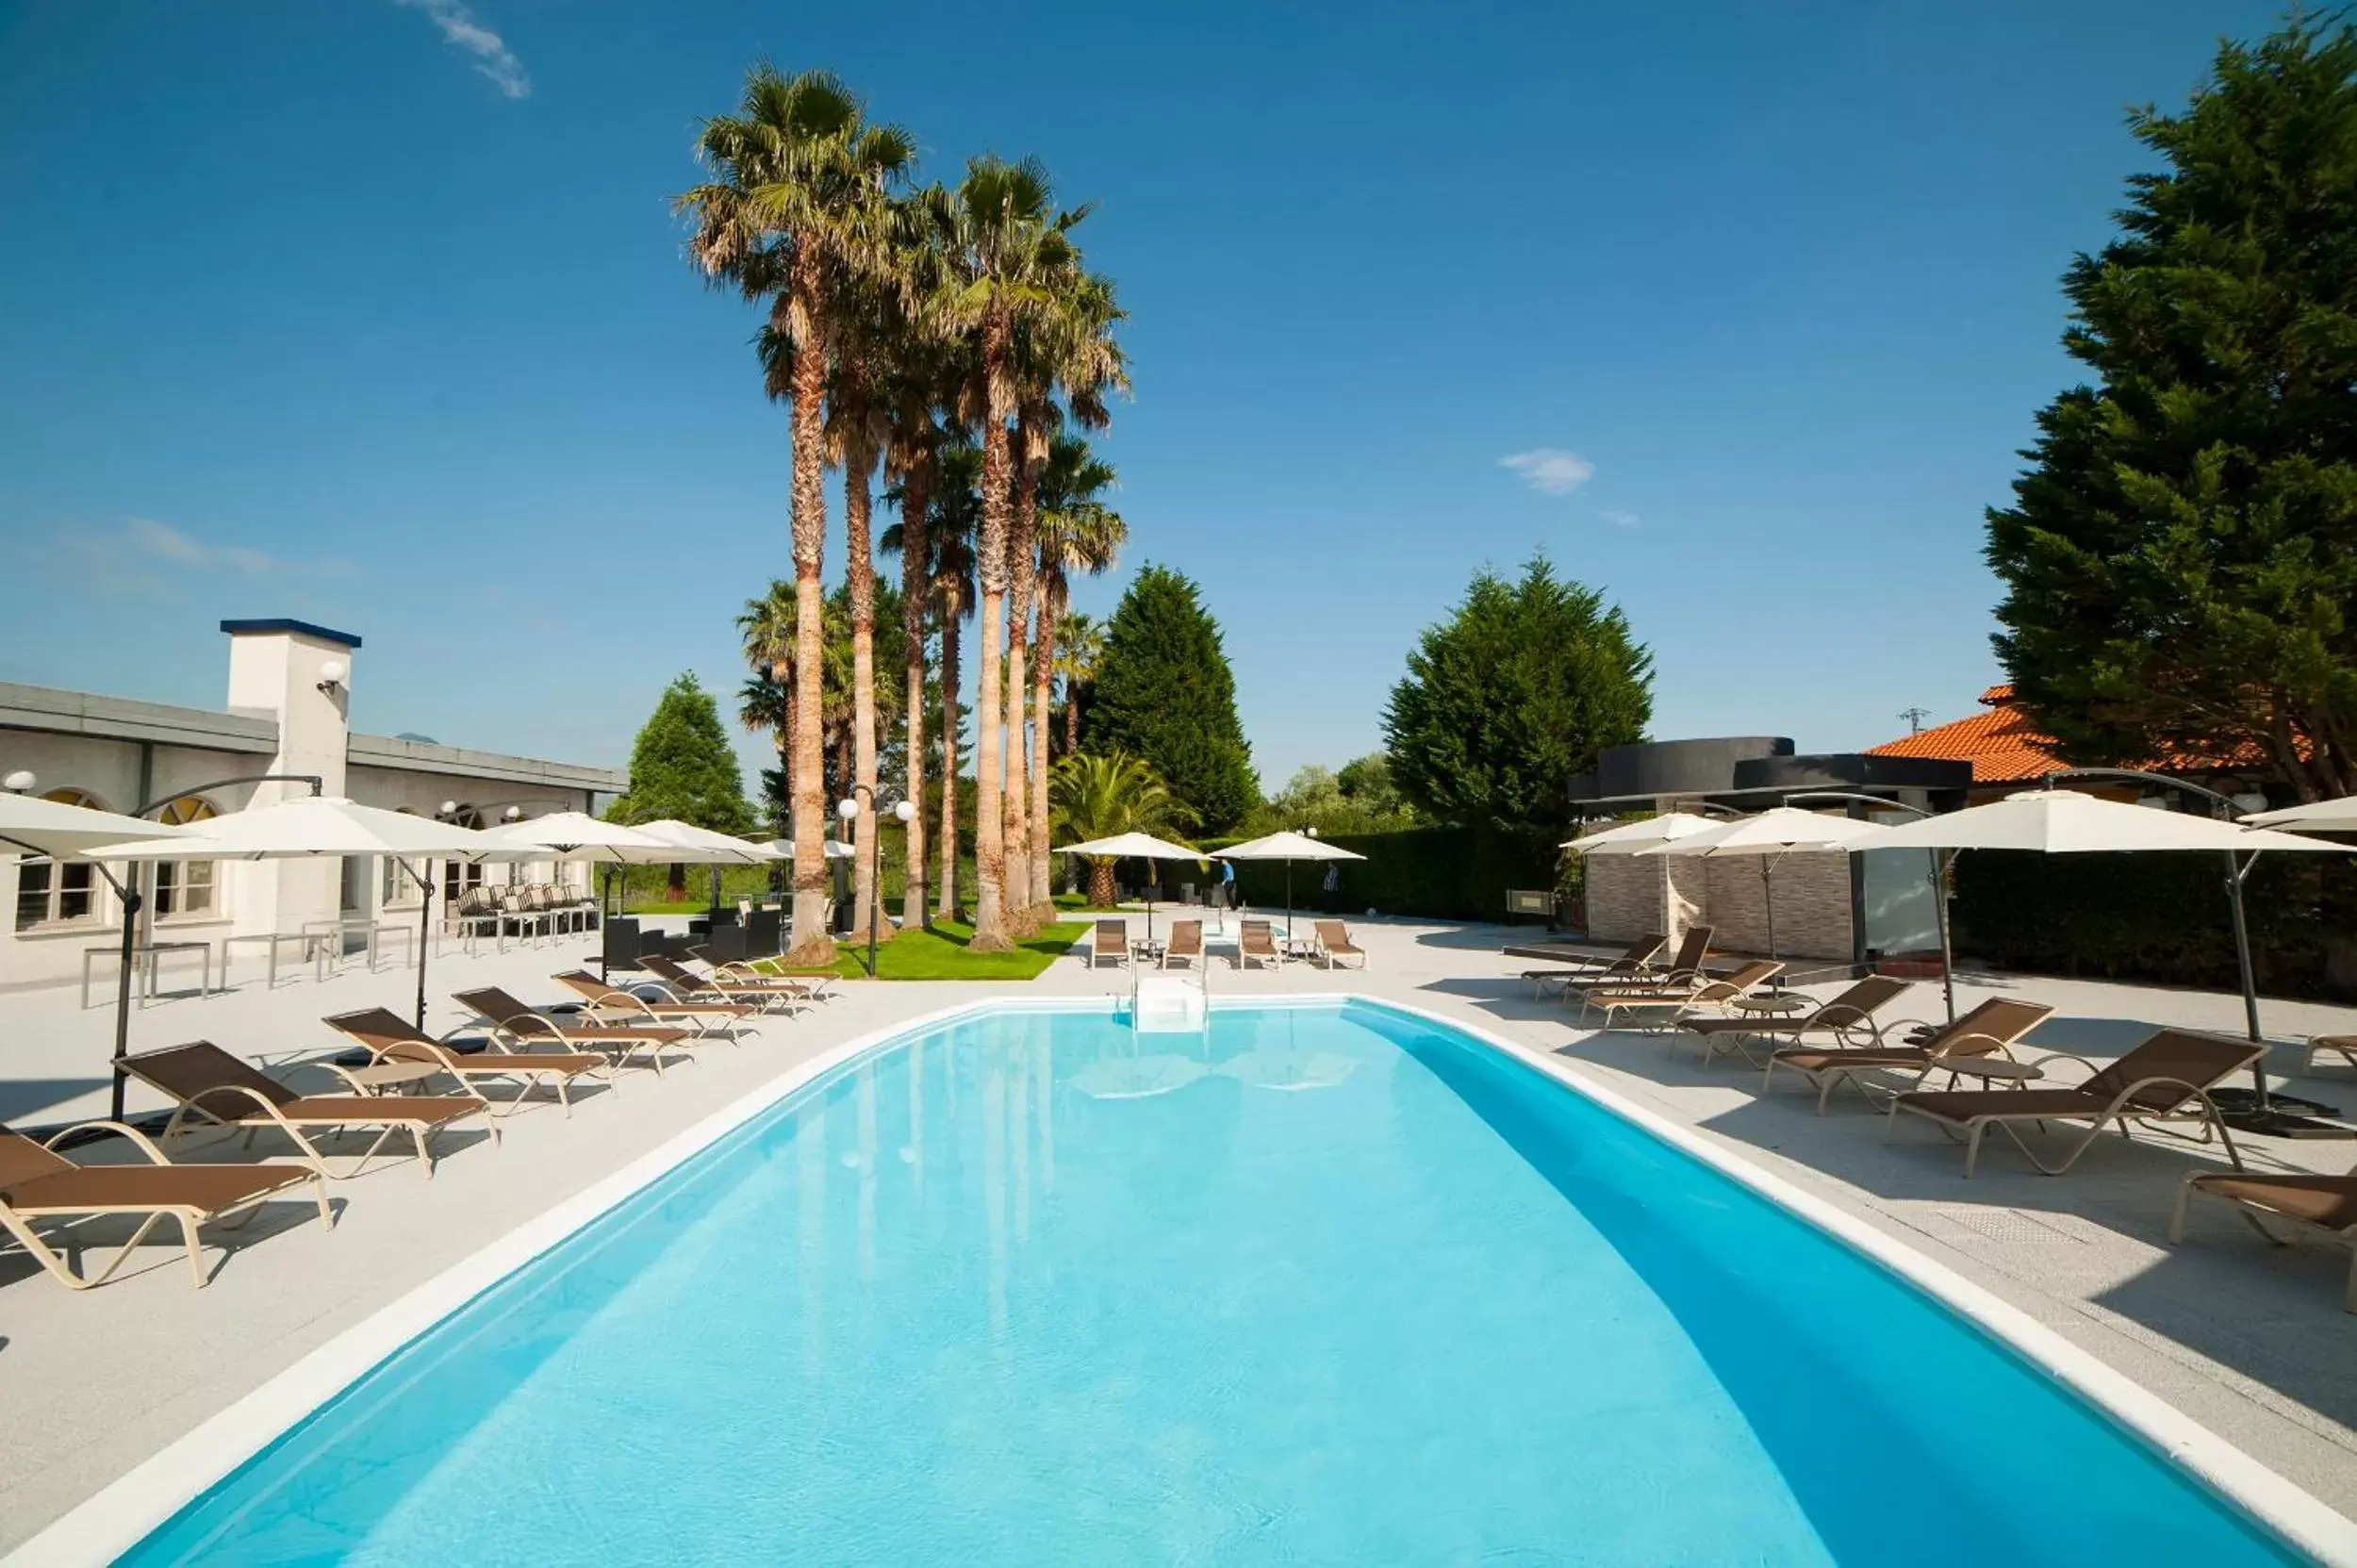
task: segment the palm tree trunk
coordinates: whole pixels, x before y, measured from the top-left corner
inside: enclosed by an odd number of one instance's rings
[[[1117,894],[1114,883],[1115,863],[1112,859],[1093,858],[1090,863],[1089,898],[1090,906],[1095,909],[1111,909],[1115,907]]]
[[[1035,547],[1038,488],[1048,453],[1048,436],[1025,409],[1018,416],[1016,434],[1018,465],[1013,517],[1007,548],[1013,597],[1008,679],[1009,772],[1011,782],[1007,814],[1009,903],[1018,914],[1018,930],[1029,936],[1043,924],[1033,867],[1032,821],[1036,810],[1044,807],[1042,751],[1046,744],[1045,728],[1027,735],[1026,719],[1030,691],[1028,671],[1032,616],[1039,611]]]
[[[818,284],[816,259],[798,256],[789,287],[788,324],[798,347],[791,380],[792,479],[790,503],[797,595],[794,774],[792,782],[793,870],[793,940],[789,957],[796,966],[832,965],[835,948],[824,925],[830,881],[823,854],[828,817],[825,801],[821,723],[824,601],[822,571],[826,527],[822,450],[826,357],[818,339]]]
[[[1048,791],[1046,778],[1053,674],[1054,635],[1061,595],[1051,591],[1041,595],[1033,652],[1033,720],[1034,751],[1032,755],[1030,844],[1032,901],[1042,922],[1054,919]]]
[[[924,779],[925,569],[928,563],[927,515],[928,477],[920,461],[903,476],[901,509],[903,635],[904,638],[906,732],[906,790],[915,810],[906,827],[902,928],[907,931],[928,923],[924,891],[925,838],[923,822]]]
[[[1010,372],[1011,325],[1005,306],[995,306],[984,321],[983,357],[988,406],[983,430],[982,521],[977,562],[981,602],[977,789],[977,902],[971,951],[1013,951],[1005,916],[1006,866],[1002,724],[1005,692],[1003,682],[1009,529],[1013,506],[1009,420],[1014,401]]]
[[[844,468],[848,576],[853,634],[854,754],[852,797],[859,805],[853,838],[855,850],[853,935],[864,941],[881,910],[876,881],[881,866],[876,854],[878,744],[873,656],[875,604],[869,481],[876,458],[864,445],[847,451]],[[883,921],[873,934],[879,940],[889,940],[893,929]]]
[[[942,629],[942,687],[944,767],[941,790],[937,916],[950,921],[960,916],[957,881],[960,836],[958,813],[959,767],[957,753],[959,741],[960,628],[962,606],[945,606]]]

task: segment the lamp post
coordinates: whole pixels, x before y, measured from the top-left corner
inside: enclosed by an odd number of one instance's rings
[[[867,977],[872,980],[877,974],[878,930],[882,919],[881,834],[879,830],[871,835],[871,903],[869,911],[869,930],[865,966]],[[837,817],[847,824],[854,823],[860,813],[858,794],[865,793],[880,806],[872,787],[855,784],[852,794],[837,802]],[[891,814],[904,826],[914,820],[916,810],[915,802],[904,799],[891,806]]]

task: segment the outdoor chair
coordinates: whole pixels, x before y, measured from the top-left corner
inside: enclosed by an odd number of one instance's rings
[[[1722,979],[1697,977],[1690,985],[1652,990],[1633,989],[1591,992],[1583,995],[1582,1023],[1591,1011],[1603,1013],[1606,1030],[1618,1029],[1621,1013],[1662,1015],[1649,1019],[1649,1028],[1672,1032],[1705,1008],[1722,1012],[1726,1005],[1780,974],[1786,965],[1771,959],[1750,961]]]
[[[1337,920],[1318,920],[1313,923],[1317,954],[1329,970],[1342,961],[1356,958],[1359,968],[1364,968],[1368,960],[1365,951],[1352,942],[1343,922]]]
[[[1127,967],[1131,962],[1126,933],[1126,921],[1117,919],[1099,919],[1095,924],[1088,967],[1095,969],[1107,958],[1113,959],[1118,966]]]
[[[720,975],[700,976],[676,961],[660,955],[646,955],[640,966],[676,998],[682,1001],[713,1000],[732,1003],[766,1011],[776,1010],[788,1012],[810,1005],[810,997],[799,987],[734,979]]]
[[[435,1169],[429,1136],[453,1123],[488,1110],[480,1095],[371,1096],[358,1083],[345,1096],[303,1096],[215,1044],[201,1041],[121,1058],[123,1070],[172,1098],[175,1107],[157,1141],[167,1149],[192,1119],[252,1135],[267,1129],[286,1133],[320,1176],[336,1177],[308,1133],[376,1127],[380,1133],[342,1177],[356,1177],[387,1141],[406,1132],[428,1180]],[[345,1077],[331,1062],[317,1065]],[[496,1125],[487,1128],[495,1144],[500,1136]]]
[[[2342,1065],[2357,1069],[2357,1035],[2342,1034],[2338,1035],[2318,1035],[2311,1037],[2306,1048],[2306,1069],[2313,1074],[2320,1059],[2329,1053],[2340,1056]]]
[[[2012,1139],[2042,1174],[2060,1175],[2068,1171],[2108,1125],[2117,1124],[2123,1137],[2131,1137],[2131,1123],[2160,1131],[2168,1123],[2198,1122],[2202,1143],[2217,1135],[2235,1169],[2243,1168],[2240,1154],[2208,1091],[2222,1079],[2249,1067],[2265,1053],[2262,1043],[2164,1028],[2108,1066],[2093,1070],[2085,1083],[2071,1088],[1909,1092],[1892,1098],[1888,1126],[1894,1130],[1901,1111],[1929,1118],[1948,1132],[1967,1138],[1966,1178],[1973,1175],[1983,1136],[1992,1125]],[[2058,1164],[2050,1164],[2017,1131],[2017,1123],[2052,1121],[2085,1121],[2089,1126]],[[2023,1066],[2041,1067],[2049,1061],[2085,1062],[2081,1058],[2057,1055]]]
[[[1912,1072],[1915,1076],[1908,1088],[1918,1088],[1943,1066],[1950,1070],[1952,1085],[1959,1065],[1991,1058],[2012,1061],[2012,1048],[2055,1011],[2050,1005],[2010,999],[1992,999],[1980,1004],[1948,1024],[1933,1027],[1919,1038],[1893,1044],[1880,1043],[1887,1031],[1876,1032],[1876,1045],[1792,1046],[1772,1050],[1764,1070],[1762,1091],[1766,1093],[1779,1065],[1799,1072],[1819,1089],[1817,1113],[1822,1114],[1834,1090],[1845,1082],[1854,1085],[1872,1105],[1875,1093],[1867,1077],[1879,1072]]]
[[[2232,1203],[2249,1225],[2273,1246],[2289,1246],[2292,1240],[2272,1233],[2261,1218],[2283,1221],[2296,1228],[2294,1233],[2309,1230],[2357,1246],[2357,1170],[2347,1175],[2196,1173],[2187,1177],[2181,1188],[2170,1220],[2169,1238],[2173,1244],[2184,1241],[2189,1202],[2196,1192]],[[2357,1314],[2357,1251],[2353,1251],[2343,1310]]]
[[[1634,980],[1646,970],[1669,942],[1665,934],[1653,932],[1629,944],[1620,954],[1609,958],[1598,957],[1565,967],[1525,970],[1521,977],[1531,984],[1534,997],[1543,995],[1549,985],[1560,986],[1565,982],[1611,975]]]
[[[1265,920],[1244,920],[1240,923],[1237,966],[1241,969],[1250,964],[1258,963],[1269,968],[1281,966],[1282,955],[1274,940],[1272,924]]]
[[[751,962],[721,959],[708,944],[686,948],[686,957],[706,965],[716,978],[733,983],[764,985],[797,993],[812,1003],[834,999],[837,975],[824,970],[767,970]]]
[[[1666,971],[1641,966],[1635,975],[1607,972],[1586,977],[1574,977],[1563,981],[1561,990],[1567,1001],[1574,996],[1616,989],[1660,991],[1698,986],[1708,978],[1704,967],[1714,928],[1706,924],[1688,928]]]
[[[1877,1013],[1911,987],[1910,980],[1871,974],[1854,982],[1840,994],[1807,1012],[1778,1016],[1767,1015],[1687,1018],[1680,1027],[1704,1039],[1706,1064],[1722,1050],[1731,1050],[1751,1060],[1745,1041],[1805,1040],[1812,1034],[1829,1034],[1841,1047],[1868,1040],[1880,1043],[1884,1029],[1874,1020]]]
[[[197,1234],[201,1226],[250,1212],[276,1195],[308,1182],[323,1223],[332,1229],[334,1216],[321,1172],[304,1166],[286,1164],[177,1164],[139,1130],[119,1122],[96,1121],[67,1129],[42,1143],[0,1125],[0,1226],[45,1270],[71,1289],[91,1289],[107,1281],[163,1220],[177,1222],[196,1288],[207,1284]],[[75,1240],[42,1237],[35,1222],[104,1216],[140,1216],[140,1223],[110,1261],[95,1273],[76,1269],[74,1260],[85,1250]],[[101,1130],[125,1137],[150,1164],[83,1166],[56,1151],[56,1145],[77,1134]]]
[[[1198,919],[1174,921],[1162,956],[1160,966],[1168,969],[1176,960],[1199,969],[1203,966],[1202,922]]]
[[[618,1066],[641,1055],[659,1076],[665,1071],[664,1053],[675,1050],[691,1061],[692,1032],[679,1027],[604,1022],[585,1023],[529,1008],[500,987],[491,986],[455,994],[453,999],[483,1019],[494,1034],[520,1046],[547,1044],[607,1053]]]
[[[544,1079],[552,1081],[566,1115],[570,1116],[569,1088],[574,1079],[596,1075],[614,1086],[613,1063],[602,1053],[498,1049],[462,1053],[433,1038],[387,1008],[371,1008],[325,1017],[322,1021],[371,1052],[371,1064],[404,1064],[436,1066],[470,1091],[478,1080],[503,1081],[517,1084],[518,1092],[505,1113],[491,1111],[492,1115],[510,1114],[522,1108],[533,1089]]]
[[[744,1003],[720,1000],[684,1000],[672,997],[658,984],[648,987],[661,994],[651,997],[617,987],[580,968],[557,973],[551,978],[577,993],[586,1004],[586,1012],[592,1022],[646,1022],[686,1028],[702,1036],[718,1032],[733,1042],[737,1029],[759,1009]]]

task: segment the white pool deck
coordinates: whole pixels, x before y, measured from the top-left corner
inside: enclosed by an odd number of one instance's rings
[[[1756,1072],[1668,1057],[1656,1037],[1578,1030],[1559,1003],[1534,1001],[1500,946],[1534,932],[1401,922],[1354,923],[1369,969],[1237,971],[1214,958],[1212,997],[1351,991],[1454,1016],[1543,1053],[1846,1210],[1998,1295],[2343,1512],[2357,1512],[2357,1318],[2340,1311],[2349,1254],[2331,1245],[2269,1249],[2222,1208],[2200,1206],[2186,1245],[2169,1247],[2164,1230],[2179,1176],[2218,1154],[2158,1140],[2103,1141],[2066,1178],[2040,1178],[1996,1139],[1975,1180],[1962,1180],[1962,1152],[1921,1124],[1886,1144],[1883,1120],[1852,1098],[1821,1119],[1800,1083],[1763,1099]],[[105,1289],[69,1293],[18,1252],[0,1255],[0,1548],[3,1552],[354,1324],[693,1125],[832,1047],[955,1002],[992,997],[1127,993],[1128,976],[1072,957],[1030,985],[858,984],[805,1018],[765,1022],[739,1048],[717,1046],[661,1080],[634,1071],[617,1094],[588,1093],[568,1120],[551,1104],[503,1120],[500,1148],[472,1132],[453,1140],[433,1181],[398,1162],[335,1187],[340,1216],[333,1232],[296,1206],[276,1206],[207,1256],[212,1283],[194,1291],[174,1240]],[[224,995],[168,999],[134,1011],[133,1049],[206,1037],[274,1066],[338,1048],[321,1015],[381,1002],[406,1014],[415,976],[403,966],[369,973],[356,962],[322,984],[305,975],[266,993],[255,976]],[[80,1010],[73,987],[0,994],[0,1120],[34,1127],[104,1114],[111,1009]],[[2240,1032],[2240,999],[2222,994],[2017,977],[1966,978],[1960,1006],[2001,988],[2057,1006],[2033,1044],[2108,1057],[2163,1023]],[[582,959],[589,944],[577,938],[541,947],[435,959],[429,1023],[438,1031],[462,1023],[450,991],[501,982],[530,1000],[557,995],[547,976]],[[2269,1000],[2264,1014],[2282,1072],[2298,1073],[2293,1040],[2357,1027],[2357,1009]],[[2250,1141],[2254,1167],[2349,1170],[2357,1144]],[[2357,1113],[2357,1074],[2322,1070],[2290,1086]],[[1900,1009],[1922,1016],[1939,1008],[1938,986],[1925,982]]]

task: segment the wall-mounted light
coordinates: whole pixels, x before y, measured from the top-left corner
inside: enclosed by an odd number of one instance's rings
[[[454,800],[445,800],[438,808],[437,816],[446,819],[455,817],[459,809],[458,804]]]
[[[2248,791],[2234,795],[2232,799],[2236,808],[2248,814],[2267,810],[2267,798],[2263,792]]]
[[[32,791],[38,783],[37,776],[30,770],[19,769],[8,773],[4,778],[0,778],[0,786],[12,793],[26,794]]]
[[[332,695],[343,688],[350,672],[348,662],[344,659],[332,657],[320,664],[317,687],[321,693]]]
[[[511,823],[519,821],[522,818],[523,814],[520,805],[510,804],[503,814],[503,820]]]

